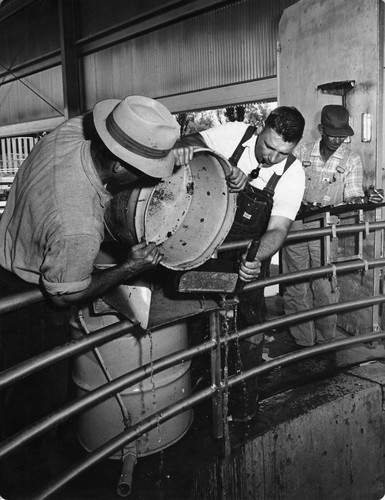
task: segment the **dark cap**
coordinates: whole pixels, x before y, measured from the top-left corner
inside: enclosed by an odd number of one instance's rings
[[[342,137],[355,135],[353,130],[349,124],[349,114],[345,107],[341,105],[327,105],[322,109],[321,116],[321,123],[324,128],[325,133],[330,136]]]

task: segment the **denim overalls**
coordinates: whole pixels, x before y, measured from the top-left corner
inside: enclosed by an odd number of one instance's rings
[[[247,184],[246,189],[238,194],[237,203],[237,208],[234,221],[225,241],[238,241],[252,238],[259,239],[266,231],[269,221],[273,205],[273,199],[276,186],[282,176],[278,175],[274,172],[264,189],[255,188],[251,184]],[[264,289],[259,289],[251,292],[241,294],[238,308],[238,312],[240,316],[240,321],[248,325],[260,324],[266,320],[266,308],[264,298]],[[244,150],[243,143],[251,136],[255,129],[254,127],[249,127],[229,161],[235,167],[239,159]],[[233,263],[233,271],[238,272],[240,259],[245,250],[234,250],[236,251],[227,252],[220,254],[220,258],[231,259]],[[270,259],[262,262],[259,279],[263,279],[269,276]],[[293,155],[289,155],[284,168],[283,174],[296,159]],[[242,150],[239,155],[239,149],[241,145]],[[249,129],[253,129],[251,135]]]
[[[328,172],[326,177],[323,168],[315,167],[311,160],[311,152],[313,148],[309,148],[306,152],[302,162],[305,171],[306,179],[306,186],[303,199],[306,202],[322,206],[337,205],[344,201],[344,193],[346,178],[346,165],[349,159],[349,154],[345,155],[341,162],[336,168],[335,172],[332,174]]]
[[[281,177],[274,172],[264,189],[259,189],[247,184],[246,189],[238,194],[237,203],[237,208],[234,221],[225,241],[238,241],[252,238],[259,239],[266,232],[271,214],[275,188]],[[239,369],[246,370],[259,365],[262,361],[264,334],[260,333],[239,341],[239,347],[232,345],[229,351],[229,374],[238,373]],[[233,419],[237,421],[248,421],[256,412],[256,406],[258,398],[258,377],[253,377],[245,382],[243,387],[239,386],[232,388],[230,395],[230,409]],[[237,315],[237,328],[243,328],[249,325],[262,324],[266,319],[267,310],[264,298],[264,290],[263,288],[240,294]],[[234,272],[238,273],[240,259],[245,250],[241,249],[219,254],[219,258],[230,260]],[[249,127],[229,161],[232,165],[236,165],[245,148],[241,145],[256,131],[253,127]],[[263,279],[269,276],[270,258],[262,262],[260,275],[257,279]],[[286,162],[283,174],[295,160],[294,156],[290,155]],[[258,176],[257,170],[254,179]]]

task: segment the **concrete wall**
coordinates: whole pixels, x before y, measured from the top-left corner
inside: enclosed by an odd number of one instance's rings
[[[385,420],[383,390],[385,382],[384,365],[379,362],[356,368],[326,380],[302,386],[261,402],[261,434],[253,439],[247,439],[247,428],[244,429],[245,443],[239,446],[228,459],[203,465],[196,475],[188,499],[193,500],[225,499],[233,500],[381,500],[385,493],[385,437],[384,432]]]
[[[372,183],[383,188],[383,174],[382,161],[377,162],[377,151],[382,148],[382,28],[382,0],[352,0],[348,2],[341,0],[301,0],[285,10],[280,22],[279,37],[278,86],[279,103],[297,106],[305,116],[306,124],[304,140],[308,141],[320,137],[316,127],[320,121],[320,111],[325,104],[343,103],[342,97],[323,93],[316,88],[322,84],[341,81],[355,80],[355,87],[346,94],[346,106],[351,116],[351,124],[356,133],[351,140],[351,147],[361,155],[364,167],[364,190]],[[351,300],[378,292],[380,278],[378,273],[370,271],[364,278],[358,273],[340,277],[342,300]],[[377,322],[378,310],[367,309],[343,315],[339,319],[339,325],[354,334],[372,331]],[[382,249],[382,242],[372,235],[364,241],[364,259],[379,256]],[[372,142],[361,142],[361,115],[366,112],[372,115]],[[351,237],[339,238],[339,249],[342,255],[356,255],[355,240]],[[344,223],[354,223],[355,219],[347,219]],[[367,219],[373,221],[374,211]]]
[[[303,113],[306,119],[305,140],[319,137],[316,127],[320,120],[320,113],[322,106],[328,103],[341,103],[341,97],[323,94],[317,90],[318,85],[336,81],[355,80],[355,87],[346,95],[346,104],[351,116],[351,124],[356,133],[352,140],[352,147],[361,154],[365,165],[365,184],[373,182],[376,162],[377,121],[379,102],[379,17],[380,0],[351,0],[347,2],[343,0],[302,0],[285,10],[280,22],[279,35],[280,46],[279,59],[279,103],[297,106]],[[361,143],[361,115],[364,111],[371,113],[373,122],[373,137],[370,143]]]

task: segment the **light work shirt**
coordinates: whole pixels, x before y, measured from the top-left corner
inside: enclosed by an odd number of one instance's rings
[[[363,197],[363,168],[361,158],[358,154],[352,151],[346,143],[342,143],[339,147],[328,159],[325,163],[320,154],[320,146],[321,138],[316,141],[306,144],[301,144],[295,149],[294,153],[303,164],[305,172],[305,178],[306,186],[304,200],[309,203],[316,203],[337,205],[345,201],[351,197]]]
[[[305,181],[304,171],[300,162],[297,159],[287,170],[276,186],[273,201],[271,216],[282,216],[294,221],[299,209],[303,196]],[[231,156],[242,138],[248,126],[249,125],[242,122],[228,122],[228,123],[200,132],[209,148],[213,149],[227,158]],[[255,147],[258,135],[254,134],[250,139],[243,143],[245,149],[237,165],[246,175],[259,166],[255,154]],[[257,179],[252,179],[250,184],[259,189],[263,189],[266,185],[274,172],[278,175],[282,175],[286,160],[267,168],[261,168]]]
[[[90,141],[85,139],[83,128],[83,117],[76,117],[65,122],[38,142],[16,175],[3,215],[0,220],[0,265],[28,282],[36,284],[42,283],[49,294],[56,295],[83,291],[90,285],[94,262],[104,237],[104,206],[111,196],[104,187],[92,161],[90,150]]]

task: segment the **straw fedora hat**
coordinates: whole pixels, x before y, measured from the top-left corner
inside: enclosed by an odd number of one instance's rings
[[[144,96],[132,95],[121,100],[111,99],[101,101],[96,104],[93,111],[94,122],[97,132],[104,143],[114,155],[150,176],[158,178],[167,177],[172,174],[174,166],[174,158],[172,150],[179,135],[179,127],[177,122],[166,107],[158,101]]]

